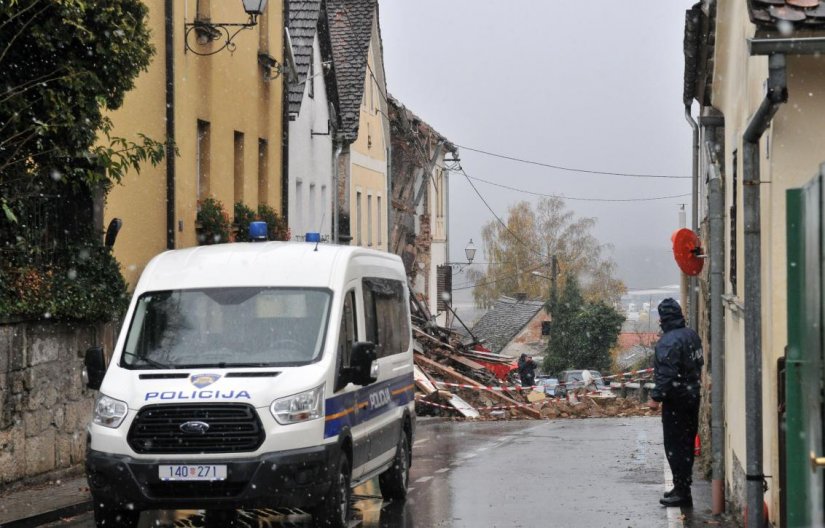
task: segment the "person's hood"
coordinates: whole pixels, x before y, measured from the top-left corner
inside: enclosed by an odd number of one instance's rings
[[[658,306],[658,311],[660,319],[660,325],[665,332],[685,326],[685,320],[680,306],[677,301],[671,298],[665,298]]]

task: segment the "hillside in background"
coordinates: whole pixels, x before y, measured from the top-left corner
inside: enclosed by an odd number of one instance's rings
[[[657,288],[669,284],[678,284],[680,279],[679,270],[674,260],[672,251],[668,244],[658,246],[615,246],[614,251],[615,259],[618,265],[618,277],[623,280],[629,290]]]

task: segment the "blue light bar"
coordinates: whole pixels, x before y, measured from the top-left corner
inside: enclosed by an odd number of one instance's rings
[[[256,242],[266,241],[268,237],[268,230],[266,222],[260,221],[254,221],[249,224],[249,237],[251,241]]]
[[[316,232],[307,232],[305,235],[305,241],[307,242],[318,243],[321,241],[321,237],[320,233]]]

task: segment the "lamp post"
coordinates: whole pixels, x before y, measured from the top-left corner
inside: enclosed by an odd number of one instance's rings
[[[467,245],[464,250],[467,262],[460,262],[456,263],[452,262],[447,262],[444,264],[451,266],[455,270],[459,272],[463,270],[465,266],[471,265],[474,258],[477,250],[471,239]]]
[[[193,22],[185,22],[185,35],[184,42],[186,51],[202,56],[214,55],[225,49],[233,52],[237,45],[232,41],[241,31],[255,27],[257,23],[257,17],[265,12],[268,0],[242,0],[243,9],[249,17],[247,22],[235,23],[218,23],[207,20],[197,19]],[[195,44],[199,47],[223,39],[223,44],[217,49],[203,52],[190,45],[190,35],[194,32],[196,36]],[[274,78],[281,74],[281,67],[276,60],[274,65],[270,63],[275,60],[268,57],[268,67],[275,70],[276,74],[269,77]]]

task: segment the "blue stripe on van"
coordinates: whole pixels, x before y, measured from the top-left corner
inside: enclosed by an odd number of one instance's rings
[[[414,399],[414,384],[412,372],[391,379],[362,388],[356,391],[334,396],[325,400],[325,425],[324,438],[337,436],[344,427],[351,427],[363,423],[395,408],[406,405]]]

